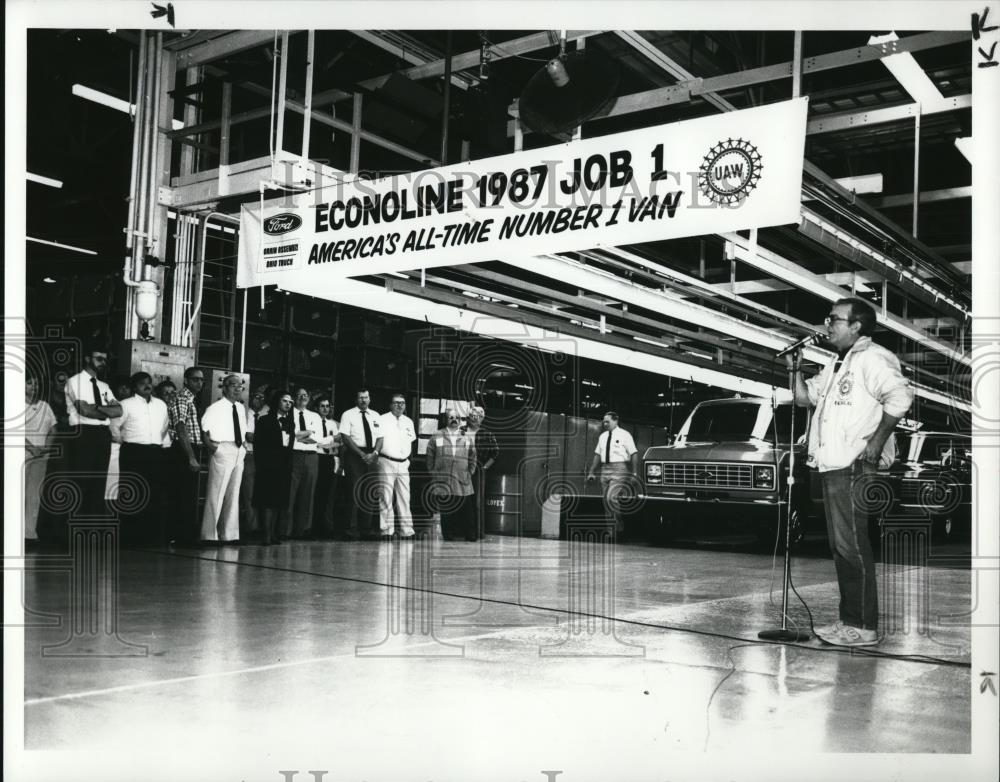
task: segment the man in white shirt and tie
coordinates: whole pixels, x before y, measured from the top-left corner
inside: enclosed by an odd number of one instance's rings
[[[123,536],[128,540],[139,542],[161,542],[165,536],[163,506],[165,499],[166,476],[168,464],[166,458],[168,415],[166,403],[152,395],[153,379],[148,372],[138,372],[131,376],[129,382],[133,394],[121,401],[122,415],[112,420],[110,429],[113,441],[120,443],[119,481],[138,481],[140,485],[134,493],[126,494],[138,500],[136,507],[120,513]]]
[[[257,421],[269,412],[268,406],[265,402],[265,390],[262,386],[253,392],[247,414],[247,420],[244,465],[240,489],[241,535],[241,540],[245,541],[258,530],[257,515],[253,503],[253,495],[256,473],[256,466],[253,454],[254,448],[253,444]]]
[[[102,347],[88,346],[83,353],[83,371],[66,380],[65,391],[69,426],[75,430],[69,439],[67,466],[80,490],[81,503],[77,513],[82,516],[101,517],[109,515],[104,496],[111,449],[110,420],[122,415],[122,409],[107,383],[100,379],[107,365],[107,353]]]
[[[340,456],[341,440],[339,433],[339,424],[333,417],[331,400],[327,397],[321,397],[316,404],[321,423],[321,433],[323,440],[330,438],[327,444],[317,444],[318,460],[318,472],[314,502],[313,532],[315,537],[326,538],[333,538],[335,533],[334,522],[334,510],[338,495],[337,491],[341,472]]]
[[[317,445],[321,443],[328,444],[332,439],[332,435],[325,438],[321,435],[323,424],[319,415],[307,408],[310,400],[309,390],[300,387],[295,394],[295,405],[291,413],[295,429],[295,441],[293,445],[291,478],[288,505],[283,522],[283,536],[301,539],[312,537],[313,507],[318,470],[318,458]]]
[[[369,408],[371,395],[367,389],[360,389],[356,395],[357,406],[343,413],[341,417],[340,428],[345,466],[353,494],[354,502],[346,535],[347,539],[357,540],[359,535],[366,539],[376,539],[381,536],[376,527],[378,516],[378,484],[380,471],[378,454],[381,449],[382,432],[379,414]]]
[[[210,456],[205,503],[201,527],[201,540],[206,543],[237,543],[239,539],[239,494],[245,457],[246,425],[246,410],[241,401],[244,381],[236,374],[224,377],[222,389],[223,396],[207,408],[202,418],[201,426]]]
[[[603,427],[605,431],[600,435],[586,480],[593,481],[599,466],[601,470],[601,483],[605,506],[613,519],[618,542],[625,539],[624,515],[622,507],[622,498],[630,493],[629,484],[634,481],[639,469],[639,456],[631,434],[618,425],[619,415],[610,411],[603,416]]]
[[[382,433],[382,443],[379,455],[380,469],[380,495],[379,499],[380,529],[383,539],[391,538],[394,533],[394,510],[399,523],[401,539],[408,540],[414,537],[410,504],[410,486],[408,469],[413,443],[417,438],[412,420],[405,415],[405,397],[399,393],[392,395],[390,411],[380,417],[380,426]]]

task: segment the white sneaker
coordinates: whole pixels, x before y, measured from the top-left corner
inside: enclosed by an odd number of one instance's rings
[[[868,647],[877,645],[879,642],[877,630],[859,628],[839,622],[829,628],[820,628],[815,631],[816,635],[827,644],[849,647]]]
[[[840,628],[843,627],[843,622],[839,620],[831,624],[814,628],[814,633],[817,637],[821,637],[823,635],[835,634],[840,632]]]

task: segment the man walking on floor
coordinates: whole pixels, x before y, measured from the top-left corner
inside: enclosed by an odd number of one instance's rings
[[[869,480],[880,464],[888,468],[895,458],[894,427],[910,408],[914,395],[896,356],[870,340],[876,324],[875,310],[861,298],[847,298],[836,301],[826,319],[827,340],[839,354],[820,374],[804,382],[799,365],[800,353],[786,356],[786,361],[794,376],[794,396],[796,405],[814,407],[809,436],[809,464],[819,470],[822,483],[828,535],[840,589],[839,622],[815,629],[816,636],[830,644],[854,647],[873,646],[878,643],[878,609],[875,564],[868,533],[868,514],[862,506],[865,480]]]
[[[602,424],[605,431],[599,437],[590,468],[586,478],[587,482],[595,480],[597,468],[601,468],[601,484],[605,507],[613,519],[617,542],[624,542],[626,534],[622,504],[623,498],[629,494],[629,482],[634,480],[639,471],[639,456],[631,434],[618,425],[619,417],[617,413],[609,411],[604,415]]]

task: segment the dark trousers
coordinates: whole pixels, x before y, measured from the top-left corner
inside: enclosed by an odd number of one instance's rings
[[[318,466],[318,456],[317,452],[292,451],[292,466],[288,507],[284,518],[283,533],[286,537],[292,535],[301,536],[310,532],[313,516],[313,504]]]
[[[240,537],[244,540],[257,532],[258,524],[257,511],[253,504],[253,496],[256,477],[256,464],[253,451],[249,451],[245,454],[240,492]]]
[[[168,526],[170,539],[182,543],[192,543],[200,538],[199,492],[201,472],[193,472],[189,469],[187,453],[179,442],[174,442],[169,458],[172,463],[171,473],[174,481],[171,492],[170,516]],[[201,446],[192,444],[194,454],[200,465],[202,459]]]
[[[158,445],[141,445],[123,442],[120,449],[120,490],[118,502],[123,541],[142,543],[163,542],[166,535],[163,503],[165,499],[164,482],[167,467],[166,460],[167,451]],[[121,490],[132,483],[136,484],[132,492]]]
[[[349,479],[351,495],[353,501],[350,518],[346,532],[346,537],[354,539],[361,537],[376,537],[380,535],[378,503],[380,470],[377,459],[374,464],[366,464],[353,452],[348,451],[345,457],[345,468]]]
[[[875,563],[868,532],[869,512],[865,505],[866,494],[863,480],[875,473],[875,468],[858,461],[850,467],[820,473],[822,484],[829,542],[835,565],[840,593],[839,617],[845,624],[865,629],[876,630],[878,626],[878,607]]]
[[[441,518],[441,531],[445,540],[453,540],[464,539],[468,541],[475,541],[479,539],[479,527],[476,515],[476,496],[445,495],[437,498],[437,505]]]
[[[336,457],[328,454],[318,454],[318,471],[314,501],[313,534],[331,538],[335,532],[334,523],[334,511],[337,498],[339,477],[335,471]]]
[[[68,445],[67,467],[80,493],[80,504],[75,516],[99,517],[109,518],[111,514],[104,497],[111,452],[111,439],[109,427],[81,425],[77,428]]]

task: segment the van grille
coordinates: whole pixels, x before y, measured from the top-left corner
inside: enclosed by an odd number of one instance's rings
[[[735,489],[752,489],[752,464],[702,463],[662,463],[662,485],[689,486]]]

